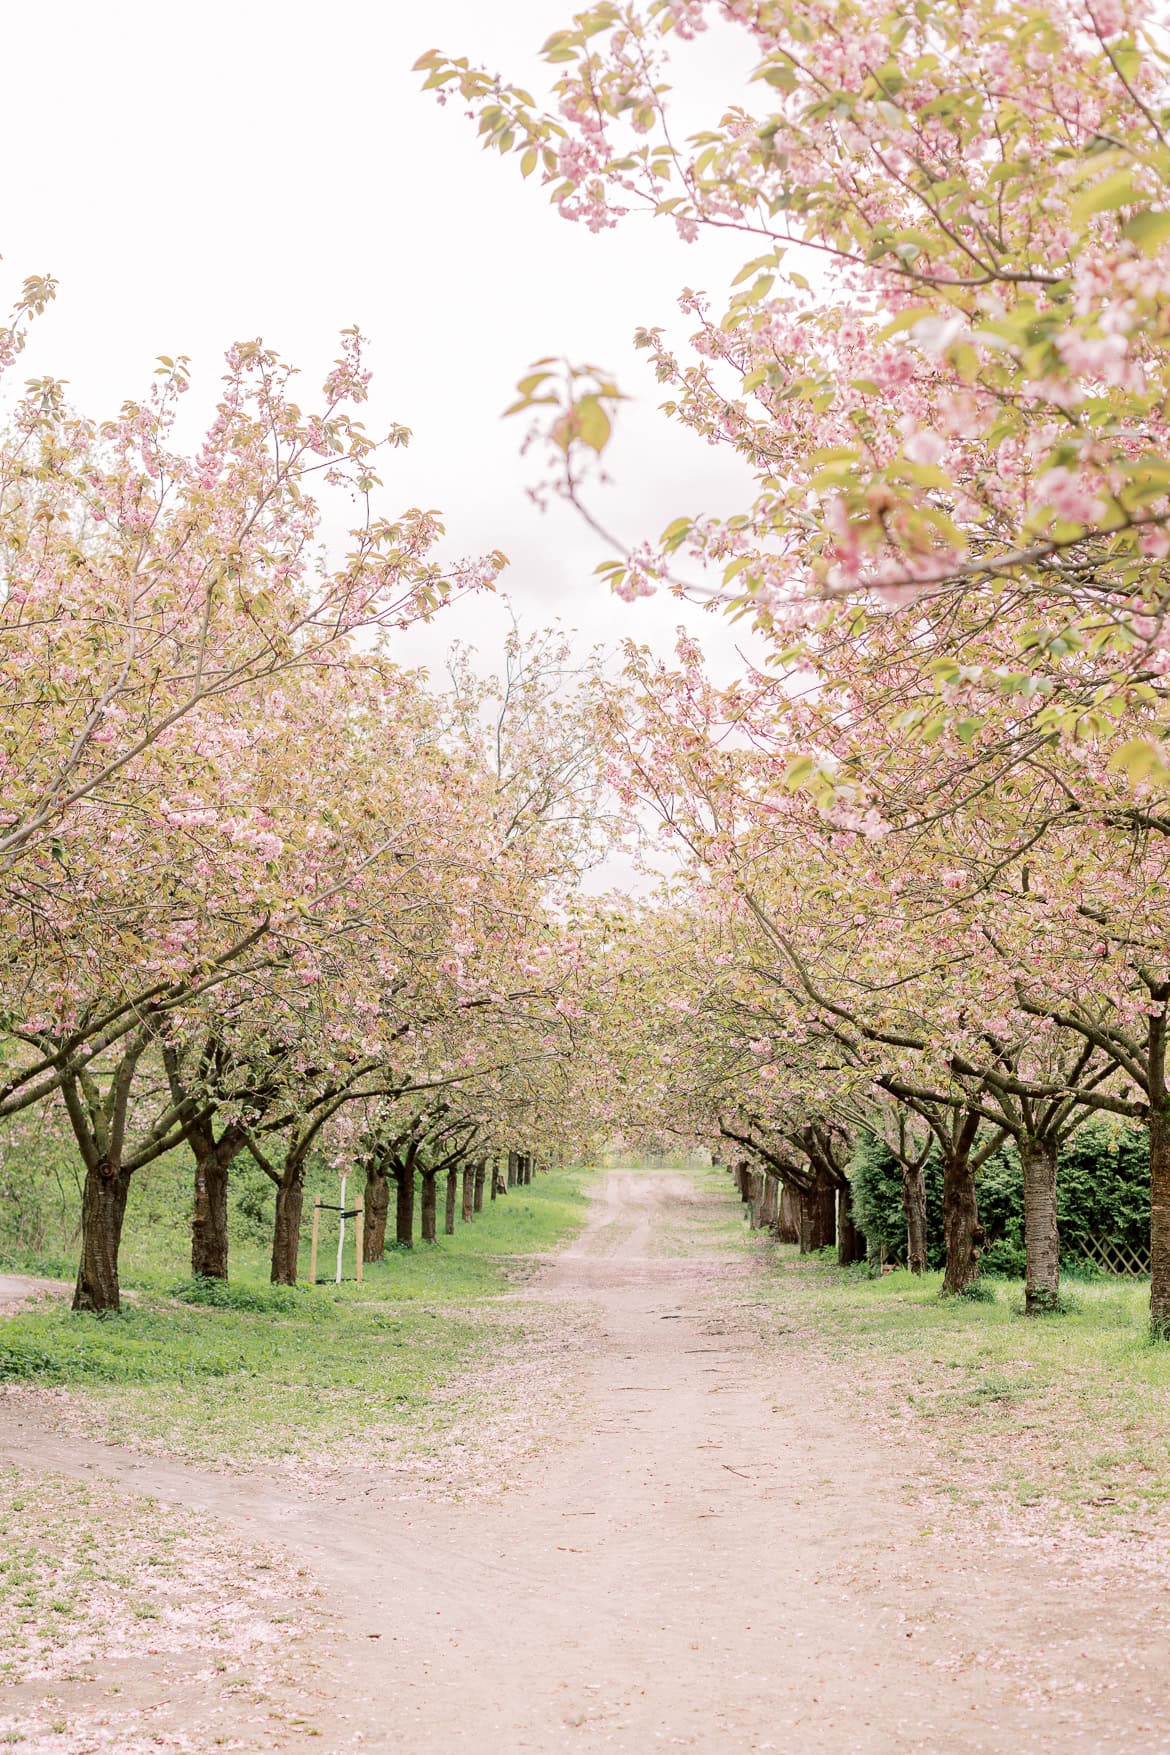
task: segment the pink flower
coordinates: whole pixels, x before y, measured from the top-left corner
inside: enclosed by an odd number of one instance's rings
[[[1085,482],[1081,474],[1061,466],[1043,472],[1036,480],[1036,487],[1042,503],[1047,504],[1059,518],[1075,524],[1090,525],[1099,521],[1105,514],[1105,504]]]
[[[938,434],[924,429],[918,429],[907,438],[903,448],[906,455],[911,461],[925,465],[937,465],[942,459],[946,450],[945,442]]]

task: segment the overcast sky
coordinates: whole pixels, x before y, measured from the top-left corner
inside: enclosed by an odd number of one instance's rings
[[[551,352],[611,368],[639,402],[624,412],[602,511],[624,535],[656,534],[679,511],[730,509],[745,493],[732,464],[655,412],[659,391],[630,338],[638,324],[678,324],[677,294],[685,284],[720,291],[747,250],[743,243],[682,245],[668,225],[640,219],[599,238],[558,218],[535,181],[522,183],[515,163],[483,154],[458,103],[441,108],[410,67],[431,46],[465,54],[539,91],[549,79],[535,52],[549,32],[569,20],[576,0],[431,0],[344,0],[327,7],[268,0],[59,1],[6,14],[4,266],[6,292],[31,272],[55,274],[61,290],[24,358],[27,374],[67,377],[77,405],[100,417],[145,388],[158,353],[190,355],[199,396],[214,395],[220,355],[233,340],[260,335],[318,383],[342,327],[357,322],[368,336],[375,377],[370,430],[401,420],[416,434],[409,452],[387,461],[385,509],[416,503],[443,509],[455,554],[501,547],[513,560],[504,585],[529,625],[560,616],[588,642],[630,635],[667,650],[684,609],[670,600],[622,606],[591,575],[604,550],[565,508],[541,515],[525,497],[536,463],[518,456],[523,423],[499,419],[530,360]],[[690,126],[719,114],[749,65],[741,34],[718,29],[681,66]],[[431,662],[457,633],[491,653],[504,617],[484,607],[437,621],[403,656]],[[719,672],[735,665],[736,634],[719,617],[690,615]]]

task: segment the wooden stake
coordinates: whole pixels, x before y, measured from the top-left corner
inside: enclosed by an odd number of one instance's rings
[[[311,1246],[310,1285],[316,1285],[316,1277],[319,1231],[321,1202],[320,1196],[316,1196],[314,1208]]]
[[[347,1182],[347,1175],[343,1172],[341,1176],[340,1191],[339,1229],[335,1282],[341,1284],[342,1278],[344,1245],[345,1237],[345,1202]]]
[[[356,1264],[356,1279],[361,1284],[363,1280],[364,1233],[364,1199],[358,1199],[355,1222]]]

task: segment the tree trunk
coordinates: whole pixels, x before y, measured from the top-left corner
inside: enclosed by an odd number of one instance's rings
[[[270,1279],[273,1284],[294,1286],[297,1282],[298,1260],[304,1186],[304,1166],[299,1164],[290,1173],[286,1165],[286,1176],[277,1187]]]
[[[765,1172],[763,1195],[760,1208],[760,1228],[770,1229],[774,1228],[777,1214],[779,1180],[769,1172]]]
[[[509,1189],[513,1188],[516,1184],[518,1158],[516,1153],[510,1151],[508,1154],[507,1173],[507,1185]]]
[[[974,1178],[968,1148],[945,1153],[943,1164],[943,1219],[946,1265],[942,1290],[944,1294],[960,1295],[968,1290],[978,1276],[979,1247],[985,1236],[978,1217]]]
[[[761,1227],[766,1177],[763,1172],[756,1171],[751,1174],[751,1186],[749,1210],[750,1225],[753,1230]]]
[[[833,1246],[836,1239],[836,1189],[832,1180],[823,1169],[818,1169],[815,1184],[811,1191],[800,1193],[800,1248],[802,1254]]]
[[[495,1201],[499,1191],[500,1173],[498,1156],[492,1158],[489,1176],[490,1188],[490,1200]]]
[[[1170,1339],[1170,1119],[1165,1096],[1158,1092],[1160,1100],[1151,1103],[1149,1121],[1151,1200],[1150,1243],[1151,1271],[1151,1333],[1158,1339]]]
[[[363,1234],[363,1261],[369,1263],[383,1261],[389,1209],[389,1177],[383,1165],[368,1164],[364,1195]]]
[[[476,1214],[482,1212],[487,1168],[486,1161],[482,1159],[475,1165],[473,1210]]]
[[[436,1213],[437,1177],[435,1173],[424,1171],[422,1177],[421,1224],[422,1240],[434,1243],[436,1239]]]
[[[866,1243],[864,1235],[857,1227],[853,1217],[850,1185],[846,1183],[837,1189],[836,1208],[838,1265],[849,1266],[866,1259]]]
[[[779,1241],[788,1244],[798,1244],[800,1240],[800,1218],[801,1202],[799,1192],[785,1181],[781,1186],[777,1218],[775,1224],[775,1233]]]
[[[412,1247],[413,1239],[415,1180],[413,1163],[398,1166],[395,1171],[396,1189],[396,1242],[406,1247]]]
[[[193,1276],[228,1280],[228,1205],[229,1169],[213,1143],[209,1150],[191,1140],[195,1157],[194,1195],[192,1221],[191,1270]]]
[[[919,1275],[925,1272],[927,1263],[927,1232],[925,1175],[923,1165],[912,1168],[902,1164],[902,1199],[907,1231],[907,1267],[912,1274]]]
[[[1057,1179],[1057,1147],[1055,1141],[1047,1138],[1025,1137],[1019,1141],[1023,1179],[1024,1217],[1026,1261],[1025,1310],[1028,1315],[1044,1314],[1059,1307],[1060,1263],[1056,1201]]]
[[[454,1166],[447,1170],[446,1185],[445,1216],[445,1233],[453,1236],[455,1229],[455,1222],[458,1176],[458,1171]]]
[[[462,1221],[471,1222],[473,1214],[474,1180],[474,1170],[470,1165],[466,1165],[462,1172]]]
[[[131,1174],[103,1165],[87,1169],[83,1195],[81,1230],[81,1253],[73,1302],[74,1311],[108,1313],[120,1311],[120,1290],[118,1274],[118,1258]]]

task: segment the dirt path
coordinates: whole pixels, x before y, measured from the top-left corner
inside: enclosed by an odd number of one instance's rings
[[[335,1700],[324,1747],[442,1755],[691,1749],[709,1755],[768,1750],[873,1755],[928,1748],[958,1755],[1035,1751],[1170,1751],[1170,1701],[1162,1588],[1154,1579],[1118,1588],[1071,1552],[1001,1549],[938,1524],[937,1508],[918,1505],[911,1461],[852,1426],[798,1353],[762,1351],[746,1290],[751,1262],[709,1239],[716,1199],[682,1176],[613,1172],[598,1188],[587,1229],[539,1278],[527,1296],[591,1314],[602,1337],[582,1385],[583,1427],[558,1439],[527,1481],[487,1503],[452,1505],[395,1502],[385,1484],[358,1476],[336,1505],[276,1503],[264,1487],[20,1429],[3,1435],[0,1452],[25,1464],[102,1473],[294,1546],[322,1579],[330,1621],[312,1691]]]
[[[72,1287],[65,1282],[14,1274],[0,1274],[0,1316],[13,1314],[47,1298],[61,1297],[72,1291]]]

